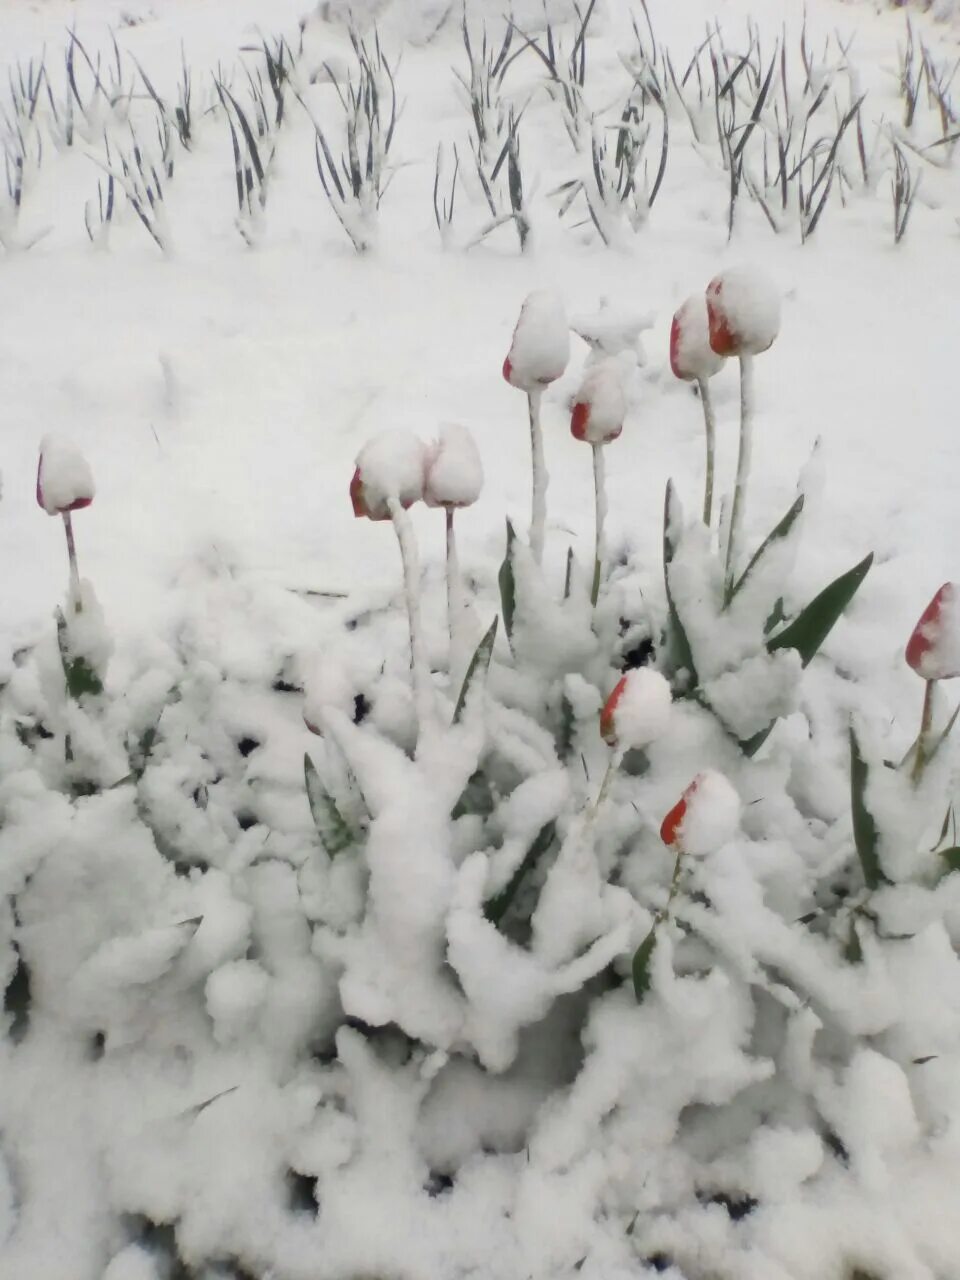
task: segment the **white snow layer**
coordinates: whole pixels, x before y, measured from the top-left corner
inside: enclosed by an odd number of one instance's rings
[[[504,375],[510,384],[530,393],[540,390],[562,376],[569,358],[570,340],[568,323],[563,303],[559,295],[551,290],[535,290],[525,299],[515,328],[504,368]]]

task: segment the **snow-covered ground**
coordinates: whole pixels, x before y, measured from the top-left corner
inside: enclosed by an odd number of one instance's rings
[[[960,324],[960,181],[927,78],[908,129],[900,86],[905,12],[851,0],[807,0],[805,34],[814,87],[803,100],[802,7],[789,0],[657,0],[598,3],[586,42],[586,98],[608,138],[631,91],[638,37],[681,77],[709,31],[736,64],[756,23],[763,70],[783,38],[798,134],[820,84],[826,92],[810,127],[826,135],[863,94],[864,176],[852,126],[841,142],[844,169],[805,244],[797,216],[741,195],[733,235],[708,79],[703,104],[667,94],[670,140],[661,194],[638,228],[610,222],[605,246],[579,199],[560,220],[561,184],[591,177],[589,144],[577,154],[536,51],[522,52],[503,77],[503,100],[517,109],[529,245],[521,255],[512,224],[476,241],[490,219],[469,153],[470,114],[453,71],[468,74],[458,17],[437,0],[376,6],[401,105],[372,250],[358,255],[330,208],[317,173],[314,119],[339,154],[342,113],[332,81],[355,64],[339,1],[307,15],[300,0],[6,0],[0,9],[0,84],[44,60],[48,79],[26,133],[29,165],[19,217],[0,210],[3,614],[0,618],[0,972],[13,983],[0,1055],[0,1277],[4,1280],[102,1280],[625,1276],[653,1269],[690,1280],[949,1280],[960,1252],[951,1188],[960,1172],[960,889],[915,860],[939,835],[953,772],[944,752],[919,791],[875,783],[886,861],[856,965],[797,919],[862,890],[850,833],[847,723],[855,711],[873,760],[903,757],[918,730],[919,681],[902,660],[906,637],[937,587],[960,574],[955,352]],[[756,361],[757,418],[744,541],[753,548],[804,488],[803,535],[790,581],[760,583],[795,607],[873,550],[874,566],[764,752],[746,761],[701,707],[679,702],[643,776],[618,775],[602,820],[589,817],[606,758],[593,722],[620,664],[594,651],[619,625],[663,621],[663,488],[672,477],[689,516],[699,510],[703,464],[701,406],[667,360],[673,311],[725,268],[746,263],[770,275],[782,300],[780,336]],[[388,524],[354,518],[348,489],[360,446],[386,428],[433,438],[444,422],[470,427],[486,473],[481,499],[456,515],[471,650],[496,613],[506,515],[525,538],[531,493],[527,403],[500,375],[523,299],[543,287],[559,293],[576,330],[643,331],[620,360],[628,401],[623,433],[606,450],[609,560],[616,568],[591,633],[589,611],[558,608],[569,547],[588,576],[595,532],[590,453],[568,430],[589,347],[575,335],[566,373],[543,393],[548,492],[544,576],[519,561],[518,578],[541,603],[536,680],[499,635],[484,748],[475,719],[412,752],[407,627],[396,542]],[[95,501],[72,515],[82,573],[93,585],[113,651],[94,711],[64,698],[53,611],[68,590],[62,528],[34,500],[38,447],[48,432],[78,444],[96,477]],[[64,136],[69,29],[81,98],[118,63],[141,147],[158,152],[157,114],[143,75],[173,110],[184,65],[192,70],[191,147],[171,135],[159,248],[118,191],[113,226],[93,245],[83,223],[133,138],[114,108]],[[636,1005],[629,960],[663,906],[673,864],[656,837],[660,820],[702,766],[732,776],[744,806],[739,837],[698,866],[683,928],[656,948],[650,997]],[[262,42],[283,36],[297,55],[261,213],[239,232],[230,130],[213,74],[249,109],[243,66],[263,72]],[[567,833],[522,946],[494,929],[480,909],[551,820]],[[465,662],[447,654],[442,512],[418,504],[409,513],[423,563],[426,655],[451,709]],[[374,817],[364,849],[328,858],[317,841],[303,782],[305,750],[356,800],[352,769]],[[449,815],[491,741],[510,768],[493,820]],[[718,496],[733,486],[740,404],[734,361],[716,377]],[[537,717],[565,676],[585,768],[562,765]],[[956,25],[914,11],[915,43],[947,77],[960,55]],[[438,145],[448,191],[455,143],[461,164],[455,220],[442,245],[432,203]],[[896,149],[920,186],[902,242],[893,243]],[[716,659],[711,695],[749,722],[753,692]],[[777,157],[771,103],[746,155],[755,181]],[[695,580],[687,603],[704,652],[739,643],[698,611]],[[85,596],[79,650],[103,658],[96,605]],[[515,21],[545,48],[540,3],[523,0]],[[660,114],[648,101],[647,182],[660,157]],[[482,1],[470,17],[476,44],[484,12],[498,45],[501,7]],[[557,36],[569,52],[576,29],[557,0]],[[312,695],[324,744],[303,725]],[[358,694],[373,706],[362,726],[351,723]]]

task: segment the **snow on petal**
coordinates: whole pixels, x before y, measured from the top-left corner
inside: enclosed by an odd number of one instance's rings
[[[543,290],[531,293],[524,302],[513,335],[509,352],[503,368],[504,377],[512,385],[530,393],[538,390],[559,378],[565,370],[569,357],[570,344],[568,322],[562,301],[553,291]]]
[[[685,380],[705,380],[714,376],[723,367],[723,356],[716,353],[711,346],[708,313],[705,298],[698,294],[687,299],[673,316],[670,337],[670,361],[672,371],[677,378]]]
[[[479,497],[483,484],[483,467],[474,437],[466,427],[456,424],[444,424],[440,430],[438,438],[427,450],[424,490],[424,500],[428,506],[454,508],[472,505]]]

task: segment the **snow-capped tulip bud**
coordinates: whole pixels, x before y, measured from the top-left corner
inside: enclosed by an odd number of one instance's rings
[[[89,506],[95,495],[95,486],[88,463],[76,447],[67,441],[46,436],[41,444],[36,483],[36,499],[42,509],[50,515],[60,515]]]
[[[576,396],[571,418],[571,432],[576,439],[593,444],[606,444],[618,438],[622,431],[626,405],[619,364],[613,360],[605,360],[589,368]]]
[[[670,336],[670,362],[672,371],[678,379],[690,381],[704,381],[714,376],[723,367],[723,357],[711,348],[708,313],[705,299],[700,295],[693,295],[679,308],[673,317]]]
[[[919,619],[906,647],[906,660],[909,666],[926,681],[960,677],[960,584],[946,583],[938,591]]]
[[[741,807],[737,792],[723,775],[712,770],[699,773],[684,791],[679,801],[668,813],[661,824],[660,835],[664,844],[690,856],[705,856],[718,850],[733,836],[739,823]]]
[[[562,300],[552,291],[535,291],[528,296],[523,305],[513,335],[509,352],[503,366],[503,377],[512,385],[529,393],[537,391],[561,377],[569,359],[569,327]]]
[[[600,717],[600,732],[605,742],[612,747],[624,750],[649,746],[665,732],[670,715],[672,702],[670,686],[661,674],[648,668],[630,669],[622,676],[604,704]]]
[[[357,456],[356,467],[350,486],[350,496],[355,516],[376,520],[385,520],[391,517],[389,506],[391,498],[407,509],[423,497],[425,446],[413,433],[402,431],[388,431],[371,438]]]
[[[437,440],[427,447],[424,484],[424,500],[429,507],[459,508],[471,505],[478,499],[483,483],[482,464],[474,438],[467,428],[456,424],[447,424],[442,426]]]
[[[777,337],[780,325],[780,298],[775,285],[764,273],[748,268],[734,268],[715,277],[707,287],[706,296],[710,345],[714,352],[724,357],[757,355],[767,350]]]

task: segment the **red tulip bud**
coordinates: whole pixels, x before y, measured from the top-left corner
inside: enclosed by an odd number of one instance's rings
[[[676,312],[672,321],[670,339],[670,360],[672,372],[679,380],[706,380],[715,375],[722,367],[723,358],[712,348],[707,306],[702,296],[696,295],[687,300]]]
[[[938,591],[920,617],[906,647],[906,662],[922,678],[929,680],[954,678],[960,675],[960,585],[946,582]]]
[[[509,352],[503,366],[503,375],[508,383],[525,391],[529,394],[549,385],[563,374],[569,358],[569,329],[564,309],[559,297],[548,291],[536,291],[528,296],[523,305],[514,331]]]
[[[41,508],[50,515],[61,515],[90,506],[95,494],[95,487],[89,466],[82,454],[72,444],[48,436],[42,441],[38,465],[36,484],[36,499]]]
[[[620,437],[626,412],[626,406],[619,366],[612,360],[606,360],[591,367],[586,374],[578,391],[571,418],[571,432],[576,439],[595,444],[606,444]]]
[[[628,670],[619,680],[603,706],[600,717],[600,733],[610,747],[626,749],[648,747],[665,732],[671,711],[672,700],[669,684],[661,674],[649,668]]]
[[[706,856],[720,849],[734,835],[739,822],[741,806],[737,792],[723,775],[713,770],[706,770],[696,776],[684,791],[680,799],[664,818],[660,830],[661,840],[669,847],[676,847],[679,853],[696,857]]]
[[[710,346],[715,353],[723,357],[756,355],[766,351],[776,339],[780,324],[780,299],[775,287],[766,276],[752,270],[741,268],[730,270],[714,278],[707,287],[706,296]]]

